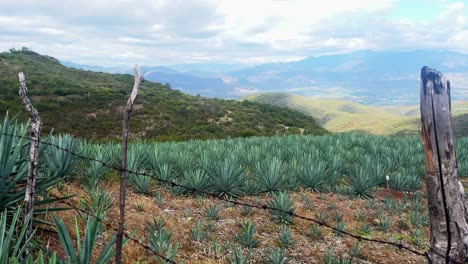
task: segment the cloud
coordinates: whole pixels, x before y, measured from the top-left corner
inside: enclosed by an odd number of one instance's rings
[[[374,1],[358,0],[331,0],[323,1],[301,0],[258,0],[254,1],[240,0],[117,0],[111,1],[71,0],[63,2],[52,0],[18,0],[0,2],[0,51],[14,47],[19,48],[24,45],[38,52],[81,63],[109,66],[132,65],[136,63],[150,65],[164,65],[180,63],[207,62],[260,63],[299,59],[307,56],[347,52],[363,49],[383,50],[388,49],[446,49],[468,53],[468,7],[462,2],[446,1],[437,5],[443,7],[435,18],[430,20],[414,20],[410,17],[397,19],[389,15],[392,10],[402,5],[403,1],[389,0]],[[432,8],[429,2],[420,8]]]
[[[265,91],[256,89],[252,89],[239,87],[235,87],[237,88],[234,88],[234,94],[242,97],[243,96],[251,95],[254,94],[262,92],[266,92]]]

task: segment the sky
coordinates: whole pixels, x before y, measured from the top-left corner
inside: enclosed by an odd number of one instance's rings
[[[351,52],[361,50],[404,50],[427,49],[457,51],[468,55],[468,1],[430,0],[319,0],[104,0],[40,0],[0,0],[0,51],[23,47],[64,60],[83,64],[107,66],[144,65],[167,65],[185,63],[233,63],[254,64],[296,60],[310,56]]]

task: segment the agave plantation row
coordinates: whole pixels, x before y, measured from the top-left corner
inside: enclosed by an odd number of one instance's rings
[[[387,185],[387,175],[390,188],[400,191],[414,191],[420,188],[424,174],[424,158],[422,148],[418,137],[387,137],[351,134],[337,134],[321,136],[288,136],[268,138],[264,137],[203,141],[152,143],[139,140],[130,143],[128,157],[128,169],[139,174],[129,174],[130,184],[137,193],[151,194],[156,183],[155,179],[171,181],[193,189],[215,192],[220,195],[234,196],[268,194],[276,192],[303,188],[315,191],[328,191],[362,197],[370,197],[376,188]],[[95,186],[110,170],[101,163],[94,161],[81,163],[69,153],[51,148],[46,163],[62,170],[61,175],[76,174],[83,183]],[[120,145],[116,143],[99,144],[71,138],[68,134],[51,139],[57,144],[85,156],[112,164],[118,164],[120,152]],[[460,175],[468,177],[468,139],[460,139],[457,145],[459,160]],[[172,194],[186,194],[187,189],[167,185]]]
[[[129,174],[130,184],[137,193],[151,194],[156,183],[155,179],[171,181],[187,187],[230,196],[269,194],[276,192],[304,188],[316,191],[329,191],[363,197],[370,197],[376,188],[387,184],[386,178],[388,175],[390,188],[400,191],[414,191],[420,188],[424,173],[424,159],[422,148],[418,137],[390,137],[350,134],[336,134],[320,136],[301,136],[257,137],[221,140],[153,143],[138,140],[131,143],[128,151],[128,169],[139,174]],[[41,145],[42,159],[40,168],[41,174],[52,178],[77,177],[84,185],[96,186],[103,177],[111,173],[110,169],[100,162],[117,165],[120,158],[120,143],[96,143],[74,138],[69,135],[59,135],[42,139],[60,147]],[[457,145],[460,175],[468,177],[468,138],[458,139]],[[10,125],[2,125],[2,133],[25,136],[27,128],[26,124]],[[28,144],[28,140],[12,137],[2,136],[2,140],[12,145]],[[27,155],[27,148],[15,148],[13,154],[25,159]],[[184,194],[187,190],[180,187],[167,186],[173,194]],[[73,154],[74,152],[98,161],[83,160]],[[22,162],[20,174],[24,175],[27,169],[26,162]],[[5,171],[1,175],[10,175]],[[153,175],[151,177],[140,174]]]

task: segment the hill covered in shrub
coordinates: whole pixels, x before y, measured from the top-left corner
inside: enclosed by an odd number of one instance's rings
[[[31,100],[40,113],[44,124],[43,132],[46,133],[53,128],[56,132],[65,132],[85,138],[115,138],[120,136],[121,130],[122,110],[132,89],[134,76],[126,74],[112,74],[80,70],[63,66],[57,59],[24,49],[0,53],[0,113],[3,117],[8,110],[12,115],[22,111],[20,119],[28,118],[18,96],[18,84],[17,73],[21,71],[25,73]],[[142,81],[130,125],[133,135],[156,140],[185,140],[193,138],[201,139],[250,136],[269,136],[281,134],[323,134],[328,132],[313,118],[295,110],[248,101],[226,100],[188,95],[176,90],[171,89],[170,84],[164,84]]]

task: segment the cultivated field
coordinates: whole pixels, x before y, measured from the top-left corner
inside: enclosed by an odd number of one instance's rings
[[[366,239],[378,239],[402,244],[421,252],[427,250],[429,233],[428,226],[428,215],[424,191],[424,159],[419,137],[391,137],[349,134],[335,134],[320,136],[294,136],[260,137],[221,140],[155,143],[136,140],[129,145],[128,162],[130,192],[127,205],[126,228],[133,238],[150,247],[146,250],[132,240],[124,247],[124,257],[129,262],[146,263],[163,262],[163,258],[155,256],[155,252],[169,259],[186,263],[246,263],[247,257],[251,262],[282,263],[336,263],[394,263],[401,260],[407,263],[424,263],[424,258],[388,245],[358,240],[340,231],[351,233]],[[47,250],[55,250],[63,258],[71,253],[66,250],[67,230],[72,245],[88,233],[96,216],[95,240],[91,250],[92,259],[96,260],[113,236],[118,217],[118,169],[120,147],[119,143],[85,141],[66,135],[44,138],[41,146],[40,177],[38,182],[39,204],[44,211],[39,210],[38,221],[53,221],[59,231],[58,235],[42,231],[37,233]],[[9,189],[3,195],[2,209],[24,197],[23,179],[27,168],[27,153],[26,126],[6,119],[1,126],[1,175],[16,175],[2,181]],[[468,139],[458,139],[457,144],[460,174],[468,177]],[[51,209],[66,205],[49,199],[76,194],[65,202],[80,209],[50,213]],[[315,220],[311,221],[293,217],[289,212]],[[51,219],[51,214],[64,219]],[[272,207],[280,211],[262,210]],[[336,229],[321,227],[322,223]],[[235,205],[231,201],[249,205]]]

